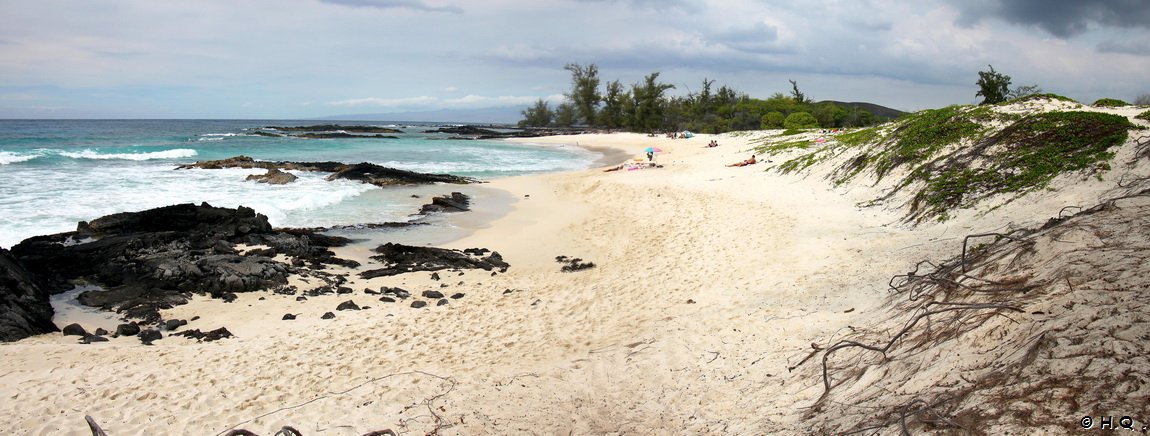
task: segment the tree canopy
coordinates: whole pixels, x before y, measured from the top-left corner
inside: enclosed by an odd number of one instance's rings
[[[722,133],[730,131],[783,128],[791,114],[804,113],[797,120],[806,128],[829,128],[872,125],[886,120],[856,105],[845,106],[829,102],[814,102],[798,88],[797,81],[790,79],[791,91],[789,96],[778,91],[767,99],[753,98],[726,85],[716,85],[716,80],[704,78],[696,93],[688,87],[686,96],[669,96],[667,92],[677,87],[659,81],[660,73],[654,72],[628,87],[617,80],[610,81],[600,90],[599,68],[594,64],[569,63],[563,68],[571,73],[571,88],[565,95],[565,102],[553,109],[542,99],[523,112],[524,119],[518,123],[523,127],[570,126],[580,124],[595,128],[622,129],[639,132],[675,131],[688,130],[703,133]]]
[[[1007,101],[1010,93],[1009,87],[1011,82],[1010,76],[996,72],[992,66],[988,65],[990,71],[979,71],[979,79],[976,83],[980,88],[976,95],[984,98],[980,105],[995,104]]]

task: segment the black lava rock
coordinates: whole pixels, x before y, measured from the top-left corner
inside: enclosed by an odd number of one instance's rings
[[[147,329],[139,332],[138,335],[139,338],[144,345],[152,345],[152,342],[164,338],[160,331],[152,329]]]
[[[76,323],[65,326],[62,330],[63,335],[68,336],[80,336],[82,337],[90,335],[82,326]]]
[[[118,336],[135,336],[139,334],[141,330],[137,324],[133,323],[126,324],[121,324],[117,326],[115,334]]]
[[[169,331],[173,331],[189,323],[185,320],[177,319],[169,320],[164,322],[164,328]]]

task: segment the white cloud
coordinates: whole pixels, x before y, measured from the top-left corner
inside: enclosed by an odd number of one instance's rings
[[[550,101],[560,101],[564,98],[561,94],[557,94],[544,97],[536,96],[500,96],[492,97],[472,94],[457,98],[442,98],[431,96],[422,96],[399,98],[382,98],[372,97],[349,99],[330,102],[328,106],[347,107],[366,107],[411,110],[438,108],[477,108],[503,106],[527,106],[541,98]]]

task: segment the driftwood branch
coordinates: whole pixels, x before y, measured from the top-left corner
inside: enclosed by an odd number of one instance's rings
[[[1003,238],[1022,243],[1033,243],[1033,241],[1031,240],[1020,238],[1013,236],[1008,233],[1006,234],[994,232],[986,233],[969,235],[964,238],[961,259],[962,272],[967,272],[966,265],[966,259],[968,251],[968,244],[970,239],[983,237],[994,236],[997,238]],[[1009,233],[1014,233],[1018,231],[1014,231]]]
[[[91,431],[93,436],[108,436],[102,429],[95,421],[90,415],[85,415],[85,419]]]
[[[985,309],[1006,310],[1018,312],[1024,312],[1020,308],[1003,304],[930,302],[923,306],[924,310],[931,305],[945,305],[950,307],[932,310],[925,310],[914,317],[898,332],[889,339],[885,345],[872,345],[850,340],[843,340],[827,348],[823,354],[822,365],[822,371],[824,386],[824,392],[820,399],[825,398],[831,390],[830,371],[828,367],[828,361],[832,353],[841,349],[852,347],[857,347],[880,353],[885,360],[890,349],[920,321],[932,315],[962,310],[981,310]]]

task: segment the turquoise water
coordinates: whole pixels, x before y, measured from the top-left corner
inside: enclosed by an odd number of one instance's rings
[[[267,216],[274,226],[305,227],[348,225],[407,220],[428,197],[461,189],[457,186],[380,188],[351,181],[325,181],[326,173],[296,173],[300,180],[287,185],[270,185],[244,181],[245,177],[264,170],[173,170],[180,164],[245,155],[260,160],[367,162],[414,171],[463,175],[482,179],[587,168],[602,156],[577,147],[521,144],[495,140],[473,141],[445,139],[451,135],[422,133],[437,126],[365,122],[344,122],[338,124],[387,126],[400,129],[399,139],[363,138],[341,139],[274,138],[251,134],[261,127],[324,124],[316,121],[174,120],[0,120],[0,247],[9,247],[28,237],[74,230],[77,222],[118,212],[142,210],[177,203],[202,202],[225,207],[248,206]]]

